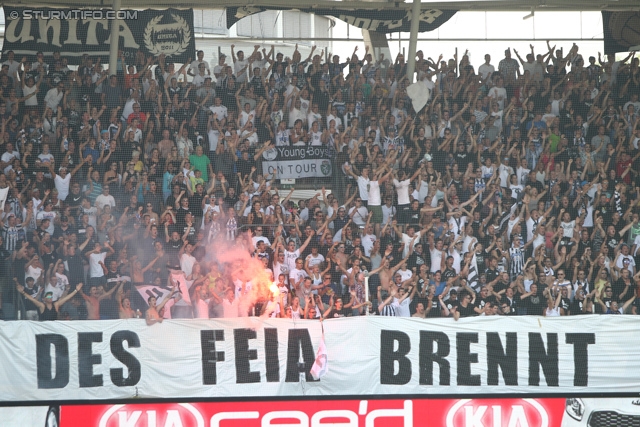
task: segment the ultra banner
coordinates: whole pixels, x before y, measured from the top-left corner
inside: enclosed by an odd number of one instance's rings
[[[5,322],[0,329],[0,359],[4,362],[0,374],[0,399],[7,401],[92,401],[108,399],[151,398],[171,399],[276,397],[424,395],[434,397],[445,395],[474,396],[480,393],[507,397],[515,395],[538,394],[562,396],[591,393],[614,396],[640,392],[640,371],[636,368],[640,355],[640,323],[632,316],[584,316],[579,319],[530,317],[510,318],[435,319],[431,320],[373,317],[328,320],[323,322],[328,372],[317,380],[310,374],[322,336],[322,324],[317,321],[248,318],[212,320],[173,320],[148,327],[143,319],[63,322]]]
[[[139,49],[146,55],[158,56],[163,53],[173,62],[184,63],[190,58],[195,58],[195,45],[192,9],[182,10],[175,9],[161,10],[121,10],[116,13],[110,9],[78,9],[31,8],[4,6],[5,20],[4,44],[2,49],[4,61],[7,51],[13,50],[17,60],[24,56],[34,59],[37,52],[42,51],[46,59],[52,57],[54,52],[59,51],[62,57],[67,58],[70,64],[79,64],[83,54],[101,58],[104,64],[108,62],[110,39],[110,24],[114,18],[120,18],[120,46],[127,58],[132,58]]]
[[[320,146],[303,146],[299,147],[277,146],[268,150],[263,153],[263,170],[267,173],[272,174],[277,171],[277,178],[292,179],[310,177],[327,177],[332,175],[332,169],[331,154],[328,148]]]
[[[619,52],[627,52],[633,50],[638,50],[640,47],[640,12],[626,11],[613,12],[609,11],[602,11],[602,15],[604,39],[604,48],[605,54],[613,54]]]
[[[336,8],[324,9],[315,8],[311,9],[303,9],[295,7],[290,7],[302,12],[335,17],[352,25],[363,29],[376,31],[381,33],[410,32],[411,22],[414,18],[411,10],[381,10],[354,9],[336,10],[340,6],[338,2]],[[418,18],[420,21],[419,32],[433,31],[449,20],[457,11],[452,10],[428,9],[422,10]],[[282,10],[288,8],[284,7],[243,6],[245,7],[230,7],[226,8],[227,16],[227,27],[229,28],[241,19],[247,16],[269,10]]]

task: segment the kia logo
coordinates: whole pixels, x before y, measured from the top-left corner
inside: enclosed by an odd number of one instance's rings
[[[203,417],[198,410],[190,404],[184,403],[180,403],[164,411],[158,411],[151,409],[143,411],[136,409],[127,409],[125,405],[115,405],[109,408],[100,418],[99,427],[143,427],[184,426],[205,427],[205,422]]]
[[[513,403],[508,405],[500,402],[499,400],[492,401],[483,400],[481,404],[471,399],[463,399],[455,403],[448,412],[446,418],[446,427],[499,427],[516,426],[539,427],[549,427],[549,417],[544,407],[534,399],[526,399],[514,400]]]
[[[634,400],[630,403],[632,403],[632,405],[640,406],[640,399],[636,400]]]

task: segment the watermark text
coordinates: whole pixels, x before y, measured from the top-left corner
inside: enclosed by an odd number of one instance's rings
[[[21,18],[25,20],[86,20],[90,19],[97,20],[134,20],[138,19],[138,11],[132,10],[122,10],[118,11],[110,10],[69,9],[63,10],[51,10],[25,9],[20,12],[14,10],[9,13],[9,17],[14,20]]]

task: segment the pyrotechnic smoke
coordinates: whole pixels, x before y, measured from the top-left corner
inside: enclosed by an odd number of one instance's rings
[[[239,287],[244,283],[245,287],[239,298],[239,308],[240,316],[246,316],[255,310],[255,315],[260,315],[261,304],[270,300],[272,294],[271,287],[273,282],[261,259],[252,257],[253,248],[251,232],[247,232],[239,235],[235,241],[230,241],[220,237],[208,245],[206,258],[208,261],[217,263],[219,268],[233,282],[234,286]]]

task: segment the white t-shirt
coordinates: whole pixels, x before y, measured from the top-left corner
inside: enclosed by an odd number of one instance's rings
[[[208,319],[209,317],[209,309],[208,302],[204,300],[199,299],[195,306],[195,318],[202,319]]]
[[[560,226],[563,230],[563,237],[569,238],[573,238],[575,223],[575,221],[565,222],[564,221],[560,223]]]
[[[380,206],[381,204],[381,198],[379,182],[377,181],[369,181],[369,190],[368,205],[371,206]]]
[[[104,272],[100,263],[101,261],[103,264],[107,254],[106,252],[102,252],[98,253],[92,253],[89,257],[89,263],[90,277],[95,278],[104,277]]]
[[[386,204],[382,206],[383,222],[383,224],[386,224],[389,220],[389,218],[395,216],[396,212],[396,208],[394,206],[388,207],[387,208]]]
[[[369,179],[362,176],[358,176],[357,181],[360,196],[363,201],[368,201],[369,191],[369,185],[370,181]]]
[[[306,261],[308,261],[308,265],[310,269],[311,268],[316,265],[318,265],[325,261],[324,255],[320,254],[319,254],[315,257],[311,254],[310,254],[306,257]]]
[[[375,242],[377,238],[375,234],[365,234],[364,236],[363,234],[361,241],[362,245],[364,248],[364,256],[369,257],[373,248]]]
[[[223,307],[224,317],[227,318],[235,318],[239,317],[239,310],[238,299],[234,299],[231,303],[228,299],[229,298],[224,298],[223,303]]]
[[[322,132],[318,131],[319,132],[310,132],[311,140],[311,146],[321,146],[323,145],[322,140]]]
[[[467,222],[467,218],[466,216],[462,216],[459,218],[454,217],[456,216],[451,216],[448,221],[450,229],[454,234],[459,235],[465,228]]]
[[[9,164],[4,170],[4,174],[8,174],[11,169],[12,171],[12,167],[11,163],[15,158],[20,159],[20,154],[16,151],[14,151],[10,153],[9,152],[5,152],[0,158],[1,161]]]
[[[300,257],[300,251],[298,250],[291,252],[285,249],[284,252],[285,263],[288,267],[288,271],[292,272],[295,268],[296,259]]]
[[[353,221],[353,223],[359,226],[365,225],[368,214],[368,211],[366,207],[362,206],[361,206],[352,217]],[[356,208],[356,207],[352,207],[348,212],[349,216]]]
[[[409,317],[411,316],[410,311],[411,298],[407,297],[401,302],[400,302],[396,308],[396,317]]]
[[[49,212],[43,211],[39,211],[36,218],[39,222],[45,219],[49,219],[50,220],[48,228],[47,227],[46,232],[50,234],[52,236],[55,228],[54,221],[58,214],[54,211]]]
[[[211,74],[210,73],[210,68],[209,64],[205,61],[200,61],[196,59],[190,64],[190,68],[191,72],[197,76],[199,72],[198,68],[199,64],[204,64],[206,70],[205,75]]]
[[[37,90],[37,86],[35,84],[31,87],[25,85],[23,88],[23,96],[25,97],[33,93]],[[24,105],[27,106],[36,106],[38,105],[37,96],[32,96],[24,101]]]
[[[432,249],[434,250],[430,250],[431,260],[431,272],[434,273],[440,269],[443,255],[443,251],[438,250],[436,249]]]
[[[95,203],[96,207],[102,210],[106,205],[110,205],[112,209],[115,208],[116,205],[114,197],[111,195],[106,195],[100,194],[100,195],[96,197]]]
[[[495,72],[495,68],[493,65],[484,63],[478,68],[478,73],[481,74],[483,80],[486,80],[489,75]]]
[[[409,189],[410,180],[408,179],[401,181],[394,179],[393,182],[394,186],[395,186],[398,198],[398,205],[409,205],[410,201],[408,187]]]
[[[54,179],[54,183],[55,187],[58,192],[58,199],[65,201],[69,193],[69,187],[71,178],[71,174],[67,173],[66,177],[64,178],[57,174]]]
[[[633,270],[636,264],[634,259],[631,255],[627,255],[627,256],[621,254],[617,259],[616,262],[616,267],[623,269],[624,267],[624,260],[627,260],[629,263],[627,267],[627,268],[633,277],[634,270],[633,272]],[[638,235],[637,237],[636,235],[636,241],[637,239]]]
[[[216,114],[216,119],[220,121],[228,116],[228,109],[224,105],[216,106],[214,105],[208,108],[212,111],[212,112]]]
[[[415,232],[413,238],[406,234],[404,232],[401,237],[401,240],[404,245],[403,254],[403,258],[407,258],[409,250],[409,246],[414,237],[416,236],[413,246],[415,249],[415,245],[420,241],[421,236],[420,232]]]
[[[294,286],[294,284],[300,282],[301,287],[302,285],[301,281],[308,276],[305,270],[293,268],[294,269],[291,269],[289,274],[290,282],[291,286]]]
[[[189,276],[192,272],[193,266],[194,266],[196,262],[196,258],[186,253],[183,253],[180,259],[180,265],[181,269],[185,274],[185,276]]]
[[[243,83],[247,81],[247,72],[248,68],[249,67],[245,68],[248,64],[248,60],[244,59],[246,60],[236,60],[234,64],[234,74],[236,77],[236,82],[239,83]],[[239,71],[244,68],[246,69],[242,72]]]

